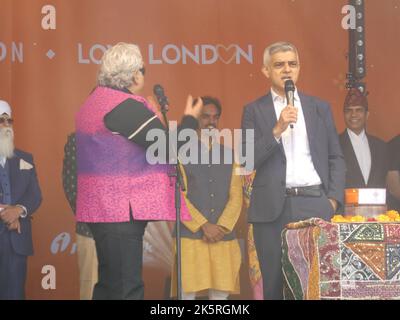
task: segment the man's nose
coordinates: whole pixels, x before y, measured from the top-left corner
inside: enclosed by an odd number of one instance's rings
[[[285,73],[289,73],[291,70],[291,69],[288,63],[285,63],[284,66],[283,70]]]
[[[351,112],[351,116],[354,117],[358,116],[358,112],[356,110],[352,110]]]

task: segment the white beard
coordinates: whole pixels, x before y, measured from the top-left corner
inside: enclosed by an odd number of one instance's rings
[[[14,136],[13,129],[9,127],[2,127],[4,128],[0,128],[0,156],[2,156],[6,158],[12,158],[14,155]]]

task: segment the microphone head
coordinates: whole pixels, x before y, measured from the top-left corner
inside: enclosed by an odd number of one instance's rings
[[[163,110],[168,110],[168,106],[169,104],[168,99],[165,95],[163,87],[159,84],[155,84],[153,88],[153,91],[157,99],[160,106]]]
[[[295,91],[295,87],[294,82],[290,79],[289,79],[285,81],[285,92],[293,91],[293,92]]]
[[[164,89],[163,88],[160,84],[156,84],[155,86],[154,84],[153,90],[154,94],[158,97],[161,97],[165,95],[164,93]]]

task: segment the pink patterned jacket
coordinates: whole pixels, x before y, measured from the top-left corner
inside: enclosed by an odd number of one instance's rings
[[[174,189],[174,180],[167,176],[172,167],[168,165],[151,165],[147,163],[144,149],[119,135],[115,135],[105,127],[103,119],[106,114],[119,104],[128,98],[132,98],[145,104],[150,110],[155,111],[144,98],[106,87],[98,87],[91,94],[76,115],[77,173],[78,171],[76,220],[83,222],[124,222],[130,220],[129,205],[132,209],[134,219],[141,220],[175,220]],[[183,197],[181,194],[181,214],[182,220],[191,220],[190,216]]]

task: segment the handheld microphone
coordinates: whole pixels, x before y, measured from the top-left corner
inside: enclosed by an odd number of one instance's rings
[[[168,99],[165,95],[163,87],[159,84],[155,84],[153,88],[153,92],[155,95],[157,99],[162,111],[168,111],[169,107],[169,104]]]
[[[295,86],[293,81],[289,79],[285,81],[285,92],[288,105],[289,104],[293,106],[294,106],[294,98]],[[293,124],[290,124],[290,128],[293,129]]]

